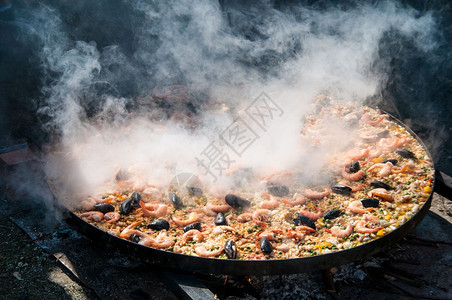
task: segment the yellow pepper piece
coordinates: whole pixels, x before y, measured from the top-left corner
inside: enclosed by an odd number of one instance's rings
[[[325,242],[321,243],[312,247],[315,249],[327,247],[332,245],[332,244],[328,242]]]
[[[384,219],[388,221],[392,218],[391,217],[390,215],[387,215],[383,218],[386,218]]]
[[[373,162],[376,163],[380,163],[385,159],[383,157],[380,157],[372,159]]]
[[[384,232],[382,228],[381,230],[380,230],[375,234],[378,236],[383,236],[384,234]]]
[[[426,193],[430,193],[432,190],[430,186],[426,186],[424,189],[425,194]]]

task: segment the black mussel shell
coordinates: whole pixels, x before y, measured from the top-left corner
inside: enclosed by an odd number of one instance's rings
[[[349,195],[352,190],[353,189],[348,186],[340,184],[336,185],[331,187],[332,192],[337,193],[335,194]]]
[[[223,213],[219,212],[216,216],[214,220],[214,224],[217,225],[227,225],[227,221]]]
[[[399,149],[395,150],[395,152],[404,158],[416,158],[413,152],[410,151],[405,149]]]
[[[201,223],[199,222],[195,222],[193,223],[188,225],[183,228],[183,231],[186,232],[193,229],[200,230],[201,230]]]
[[[269,193],[274,196],[279,197],[283,197],[288,195],[289,193],[289,189],[287,186],[283,185],[271,185],[267,187]]]
[[[117,173],[115,177],[116,181],[120,182],[123,181],[128,180],[131,176],[130,172],[129,172],[126,170],[121,168]]]
[[[273,250],[273,248],[270,242],[267,237],[263,236],[265,237],[261,237],[259,241],[261,251],[268,254],[272,252]]]
[[[187,102],[186,104],[186,108],[192,113],[196,115],[198,112],[200,108],[198,107],[200,106],[192,102]]]
[[[397,165],[398,160],[394,159],[387,159],[389,160],[385,160],[381,163],[385,163],[389,162],[393,165],[395,165],[393,166]]]
[[[141,207],[140,206],[140,201],[142,200],[142,196],[137,192],[134,192],[131,196],[132,201],[132,205],[137,208]]]
[[[389,132],[388,130],[384,130],[376,134],[378,138],[384,138],[388,136]]]
[[[203,192],[201,188],[191,185],[187,185],[186,187],[188,192],[190,196],[198,197],[198,198],[202,197]]]
[[[338,209],[334,209],[326,213],[325,214],[323,217],[325,219],[334,219],[338,217],[341,213],[342,212]]]
[[[229,259],[236,259],[237,257],[238,252],[237,247],[235,242],[231,240],[227,240],[225,244],[225,246],[224,250],[226,254]]]
[[[296,226],[303,225],[313,228],[315,230],[316,230],[316,226],[314,222],[308,217],[302,214],[298,213],[297,214],[297,219],[296,217],[293,221]]]
[[[130,239],[132,242],[139,243],[140,239],[140,237],[136,234],[131,234],[130,237]]]
[[[114,206],[106,203],[98,203],[93,206],[95,211],[98,211],[104,213],[104,214],[109,212],[113,212],[115,210]]]
[[[387,190],[392,190],[393,188],[387,184],[384,183],[380,181],[372,181],[371,180],[370,185],[377,188],[383,188]]]
[[[180,197],[174,193],[170,192],[168,195],[171,202],[174,207],[178,209],[183,207],[184,205]]]
[[[169,230],[170,224],[169,226],[169,222],[164,219],[157,219],[148,224],[147,227],[148,228],[156,230],[162,230],[164,229]]]
[[[134,209],[133,204],[132,198],[128,198],[121,203],[119,207],[119,213],[126,215],[133,211],[133,207]]]
[[[359,171],[360,169],[360,165],[358,161],[356,161],[351,164],[350,165],[348,169],[348,172],[351,173],[355,173]]]
[[[247,200],[240,197],[236,196],[232,194],[228,194],[225,196],[225,200],[227,204],[235,209],[250,207],[250,201]]]
[[[158,106],[163,109],[170,109],[171,107],[171,103],[168,102],[156,97],[155,100],[156,98],[156,103],[158,103]]]
[[[369,207],[373,207],[375,208],[379,206],[379,200],[377,199],[369,198],[365,198],[360,200],[363,206],[367,208]]]

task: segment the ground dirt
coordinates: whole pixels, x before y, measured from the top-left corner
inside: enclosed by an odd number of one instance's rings
[[[81,285],[71,273],[55,259],[53,255],[48,254],[35,244],[29,236],[24,232],[5,215],[0,215],[0,298],[3,299],[75,299],[97,299],[96,294],[91,290]]]

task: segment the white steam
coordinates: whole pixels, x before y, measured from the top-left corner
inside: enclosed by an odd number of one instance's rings
[[[359,3],[347,9],[333,7],[321,9],[296,5],[276,10],[271,2],[249,5],[225,1],[223,6],[211,1],[140,1],[123,4],[128,7],[133,44],[131,52],[113,42],[101,48],[90,40],[76,40],[66,31],[72,24],[64,24],[59,11],[43,6],[36,7],[26,16],[36,29],[34,33],[43,45],[42,60],[51,80],[45,89],[47,100],[40,112],[52,118],[48,128],[59,132],[58,152],[49,154],[49,177],[68,178],[69,185],[88,194],[113,179],[119,168],[132,169],[149,184],[164,186],[175,175],[182,172],[192,172],[208,180],[196,160],[211,142],[216,140],[238,117],[242,117],[258,135],[258,139],[241,155],[235,155],[230,169],[251,168],[264,176],[274,172],[282,172],[300,168],[310,174],[318,172],[326,161],[326,154],[337,144],[346,144],[349,135],[330,123],[331,137],[337,137],[323,148],[313,150],[303,142],[300,132],[304,116],[310,110],[315,95],[320,92],[358,103],[378,93],[380,87],[386,80],[387,61],[379,58],[379,44],[388,32],[395,31],[414,42],[423,51],[430,51],[435,46],[431,37],[436,25],[431,15],[416,16],[414,11],[389,1],[371,5]],[[142,106],[130,109],[134,96],[152,96],[154,86],[169,86],[182,83],[208,95],[195,116],[196,127],[160,116],[165,112],[161,108]],[[246,117],[246,109],[263,91],[281,108],[282,116],[275,117],[263,131]],[[233,187],[234,181],[224,175],[218,181],[225,189]],[[133,88],[121,93],[124,81],[132,81]],[[104,29],[89,19],[100,36]]]

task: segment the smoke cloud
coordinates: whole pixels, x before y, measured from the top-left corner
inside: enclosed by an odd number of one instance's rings
[[[382,89],[388,82],[392,53],[385,53],[382,47],[400,38],[410,41],[412,47],[427,56],[437,48],[436,37],[437,25],[434,15],[429,11],[421,13],[413,8],[393,1],[379,1],[372,3],[350,2],[332,5],[321,2],[314,5],[286,4],[270,1],[248,4],[237,1],[135,1],[79,1],[75,3],[48,1],[44,4],[24,4],[18,8],[16,21],[22,30],[23,38],[36,40],[40,47],[39,55],[44,72],[42,98],[39,111],[45,130],[54,136],[46,159],[49,178],[65,178],[63,185],[68,191],[82,195],[93,194],[113,181],[120,168],[138,175],[147,185],[164,186],[179,172],[196,173],[205,183],[213,181],[200,166],[199,159],[213,141],[226,147],[221,137],[230,126],[242,120],[254,134],[255,141],[240,155],[231,151],[229,171],[249,169],[264,176],[272,173],[303,169],[309,178],[321,170],[328,152],[345,145],[350,135],[333,122],[325,124],[326,132],[332,138],[330,143],[314,150],[304,144],[300,131],[305,115],[312,109],[315,96],[320,93],[357,103],[381,98]],[[262,129],[247,113],[263,92],[279,110]],[[235,188],[238,182],[234,176],[218,176],[216,183],[224,190]]]

